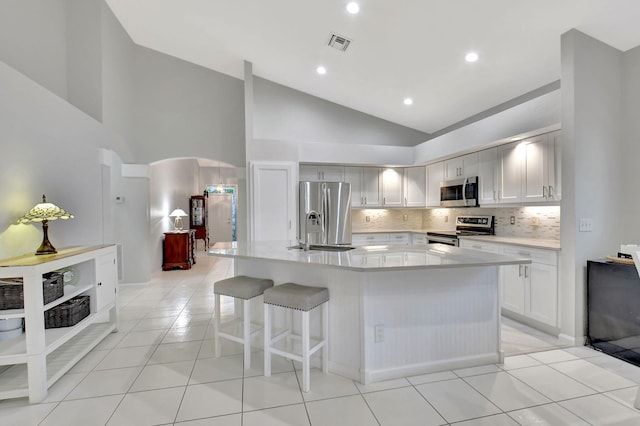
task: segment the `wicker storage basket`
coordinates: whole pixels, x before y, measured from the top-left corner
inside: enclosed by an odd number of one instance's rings
[[[78,296],[44,312],[45,329],[53,328],[68,327],[75,325],[90,314],[90,296],[86,295],[87,296]]]
[[[24,306],[23,283],[22,278],[8,278],[0,280],[0,310],[17,309],[22,309]],[[64,294],[64,285],[63,274],[56,272],[51,272],[43,275],[43,302],[45,305],[63,296]]]
[[[24,307],[23,294],[23,284],[22,279],[16,278],[8,278],[0,280],[0,310],[21,309]]]

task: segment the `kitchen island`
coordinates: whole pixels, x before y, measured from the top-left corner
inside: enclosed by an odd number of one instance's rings
[[[291,281],[304,285],[328,287],[330,293],[329,312],[329,371],[368,384],[374,382],[413,375],[501,362],[503,358],[500,340],[499,266],[504,265],[530,263],[530,260],[481,252],[438,244],[426,246],[368,246],[346,251],[303,250],[289,247],[287,242],[238,243],[217,243],[210,251],[209,255],[234,258],[234,275],[246,275],[273,279],[276,285]],[[319,330],[318,325],[312,322],[312,330]]]

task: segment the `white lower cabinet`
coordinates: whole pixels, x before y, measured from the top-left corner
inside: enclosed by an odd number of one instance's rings
[[[558,256],[557,251],[506,244],[489,243],[481,241],[460,239],[460,247],[507,255],[531,260],[532,264],[507,265],[502,267],[501,276],[501,301],[503,314],[547,332],[557,333],[559,327],[558,318]]]
[[[25,331],[17,336],[0,341],[0,395],[0,399],[28,397],[31,404],[41,402],[46,398],[48,389],[111,332],[117,331],[117,306],[116,302],[117,274],[116,245],[105,245],[92,247],[77,247],[59,250],[57,254],[43,256],[27,255],[9,259],[0,260],[0,279],[16,278],[22,281],[24,308],[0,310],[0,319],[24,319]],[[78,296],[89,296],[89,315],[78,321],[70,320],[71,326],[45,329],[45,313]],[[43,275],[55,271],[66,275],[63,296],[44,304]],[[59,313],[56,318],[65,316]],[[65,311],[69,312],[70,308],[65,307]]]
[[[411,244],[411,237],[409,233],[399,232],[392,232],[390,233],[360,233],[352,235],[352,245],[355,246],[378,245],[407,245]]]
[[[533,263],[503,267],[503,309],[523,316],[534,321],[532,325],[536,326],[536,322],[554,329],[558,327],[558,269],[557,252],[552,250],[537,249],[513,246],[503,246],[503,254],[518,257],[530,259]]]

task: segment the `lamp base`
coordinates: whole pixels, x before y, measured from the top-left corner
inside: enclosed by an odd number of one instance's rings
[[[40,246],[34,254],[38,255],[54,254],[58,252],[50,242],[48,238],[48,223],[47,219],[42,221],[43,231],[43,240]]]

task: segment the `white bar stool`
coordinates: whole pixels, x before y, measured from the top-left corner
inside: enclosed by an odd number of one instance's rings
[[[255,324],[252,331],[250,303],[250,300],[263,294],[264,290],[274,285],[273,280],[267,279],[249,277],[240,275],[216,282],[214,285],[215,305],[214,338],[215,356],[220,358],[221,354],[220,338],[224,338],[244,345],[244,369],[249,369],[251,362],[251,337],[256,334],[263,328]],[[236,311],[234,320],[221,323],[220,298],[221,295],[232,297],[243,300],[242,317],[239,318]],[[233,326],[239,322],[241,322],[243,331],[241,336],[232,334],[232,330],[225,332],[221,331],[222,326]]]
[[[287,283],[275,286],[264,291],[265,316],[264,325],[264,376],[271,376],[271,354],[276,354],[302,363],[303,373],[302,385],[304,393],[310,390],[310,357],[317,351],[322,348],[322,370],[325,374],[328,369],[328,310],[329,292],[327,288],[306,286],[293,283]],[[287,320],[287,328],[281,333],[272,338],[272,324],[273,306],[280,306],[290,310]],[[311,348],[310,326],[309,315],[311,311],[322,306],[322,335]],[[301,353],[297,353],[290,349],[275,348],[274,344],[285,338],[291,338],[300,339],[302,347]],[[294,310],[302,311],[301,336],[293,333],[292,319]]]

